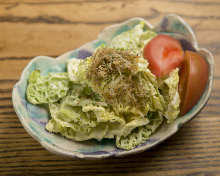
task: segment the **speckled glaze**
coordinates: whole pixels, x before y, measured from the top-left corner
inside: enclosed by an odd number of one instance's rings
[[[196,38],[190,26],[181,18],[175,15],[169,15],[164,17],[158,25],[154,27],[142,18],[132,18],[122,23],[110,26],[100,33],[96,40],[88,43],[75,50],[66,53],[60,56],[55,59],[47,56],[39,56],[35,58],[27,65],[22,74],[19,82],[16,83],[13,89],[12,99],[14,108],[22,124],[28,133],[44,147],[53,153],[63,155],[74,158],[94,159],[110,157],[118,157],[141,152],[147,150],[163,141],[178,131],[179,128],[185,123],[192,119],[205,105],[210,95],[212,86],[213,79],[214,63],[212,54],[208,50],[198,47]],[[33,70],[38,69],[45,75],[49,72],[62,72],[66,70],[66,61],[73,58],[83,59],[93,54],[94,49],[104,43],[107,44],[116,36],[121,33],[130,29],[141,21],[145,21],[147,28],[153,29],[159,33],[165,33],[173,36],[180,41],[184,49],[194,50],[198,51],[202,55],[203,55],[209,65],[209,79],[204,94],[196,105],[186,114],[182,117],[180,117],[173,123],[168,125],[164,123],[155,134],[153,134],[147,142],[129,151],[122,150],[115,147],[114,140],[105,139],[100,142],[93,140],[82,142],[76,142],[55,134],[50,133],[45,130],[45,126],[49,118],[48,112],[44,108],[30,104],[26,99],[25,94],[28,76]]]

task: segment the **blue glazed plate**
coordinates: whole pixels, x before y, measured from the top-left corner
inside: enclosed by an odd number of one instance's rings
[[[178,131],[179,128],[185,123],[192,119],[205,105],[210,95],[213,81],[214,61],[212,54],[208,50],[198,47],[196,38],[190,26],[181,18],[175,15],[169,15],[164,17],[158,25],[154,27],[142,18],[132,18],[122,23],[110,26],[100,33],[96,40],[90,42],[73,51],[70,51],[60,56],[55,59],[47,56],[39,56],[35,58],[27,65],[22,74],[20,80],[15,85],[13,89],[12,99],[14,108],[22,124],[28,133],[44,147],[53,153],[71,157],[73,158],[77,157],[78,158],[93,159],[104,158],[112,156],[118,157],[141,152],[147,150],[163,141]],[[182,117],[179,117],[173,124],[163,124],[156,133],[152,135],[148,141],[132,150],[128,151],[115,148],[114,140],[103,140],[99,142],[95,140],[91,140],[82,142],[76,142],[65,138],[59,135],[50,133],[45,130],[45,126],[49,118],[48,112],[44,108],[30,104],[26,99],[25,94],[28,79],[29,75],[33,70],[38,69],[45,75],[51,72],[62,72],[66,70],[66,62],[71,59],[76,58],[83,59],[91,55],[95,49],[103,43],[108,44],[112,39],[114,37],[121,33],[130,29],[141,21],[145,21],[147,28],[152,29],[160,33],[165,33],[173,36],[179,39],[184,49],[194,50],[198,51],[202,55],[203,55],[209,65],[209,79],[204,93],[197,104],[186,114]]]

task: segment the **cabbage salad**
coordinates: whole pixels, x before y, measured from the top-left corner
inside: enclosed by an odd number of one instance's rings
[[[61,134],[67,138],[77,141],[83,141],[91,139],[96,139],[100,141],[104,138],[113,138],[117,147],[126,150],[130,150],[141,144],[146,142],[152,134],[156,131],[163,121],[170,123],[176,119],[179,113],[180,98],[178,92],[178,85],[179,79],[178,72],[178,68],[174,69],[168,76],[161,78],[157,78],[148,68],[148,64],[147,60],[143,58],[143,47],[158,34],[150,30],[145,29],[145,25],[141,22],[132,29],[122,33],[113,38],[110,45],[103,45],[95,50],[93,55],[85,59],[72,59],[67,64],[67,72],[61,73],[50,73],[46,76],[42,76],[39,70],[33,71],[29,78],[26,93],[28,101],[33,104],[46,104],[49,110],[51,118],[47,123],[46,128],[49,132]]]

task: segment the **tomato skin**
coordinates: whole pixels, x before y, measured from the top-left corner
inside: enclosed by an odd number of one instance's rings
[[[143,54],[145,59],[147,59],[149,63],[149,68],[153,74],[154,74],[158,77],[162,77],[168,74],[176,67],[180,67],[183,61],[184,57],[184,53],[180,43],[175,39],[167,35],[161,34],[159,34],[150,41],[144,48]]]
[[[204,58],[197,53],[192,51],[186,51],[185,53],[183,66],[182,67],[180,71],[179,92],[181,100],[180,111],[180,115],[184,115],[186,113],[195,105],[202,95],[205,89],[208,78],[208,72],[209,70],[208,65]]]

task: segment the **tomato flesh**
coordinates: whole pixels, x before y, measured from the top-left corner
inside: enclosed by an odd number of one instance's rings
[[[184,57],[184,53],[180,43],[175,39],[167,35],[159,34],[148,43],[145,47],[143,52],[144,58],[148,60],[149,64],[149,68],[153,74],[154,74],[158,77],[162,77],[168,74],[176,67],[180,67],[183,61]]]
[[[204,58],[197,53],[195,52],[190,51],[186,51],[185,54],[184,58],[184,62],[180,71],[179,92],[181,100],[180,111],[180,115],[183,115],[189,111],[198,101],[202,95],[205,89],[208,78],[208,65]]]

